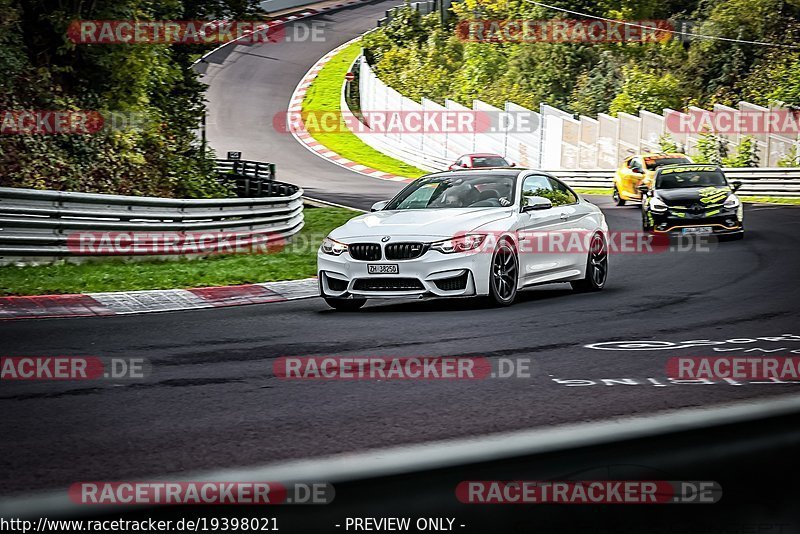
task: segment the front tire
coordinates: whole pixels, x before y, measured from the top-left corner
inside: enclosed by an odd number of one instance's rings
[[[488,300],[490,305],[495,306],[510,306],[516,298],[518,281],[519,265],[517,254],[515,249],[511,243],[506,239],[499,242],[493,254],[490,268],[489,283],[489,295]]]
[[[339,311],[355,311],[361,308],[366,303],[366,299],[354,299],[332,298],[324,297],[324,299],[329,306]]]
[[[606,241],[604,237],[601,233],[595,233],[591,240],[589,253],[587,259],[586,273],[583,279],[570,282],[573,289],[580,292],[595,292],[603,289],[607,280],[608,270],[608,249]]]
[[[616,206],[623,206],[626,204],[626,200],[622,199],[616,185],[614,185],[612,194],[612,198]]]

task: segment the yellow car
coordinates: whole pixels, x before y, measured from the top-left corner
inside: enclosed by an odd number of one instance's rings
[[[641,202],[642,195],[638,188],[642,183],[651,187],[657,167],[671,165],[693,163],[689,157],[681,153],[645,153],[627,157],[614,174],[612,198],[617,206],[623,206],[628,201]]]

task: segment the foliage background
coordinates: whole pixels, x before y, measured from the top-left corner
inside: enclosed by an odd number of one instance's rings
[[[691,105],[708,108],[718,103],[734,107],[740,99],[766,106],[778,102],[800,109],[800,50],[698,39],[689,41],[675,39],[653,43],[576,44],[572,43],[482,43],[461,41],[455,31],[457,22],[474,19],[529,19],[578,18],[520,0],[465,0],[453,4],[453,16],[442,26],[436,13],[424,17],[410,9],[404,10],[387,25],[364,38],[368,59],[382,80],[406,96],[419,100],[424,97],[440,102],[447,98],[471,107],[473,98],[501,107],[507,99],[532,110],[545,103],[573,113],[595,116],[599,113],[636,113],[642,109],[660,114],[663,108],[684,109]],[[800,45],[800,0],[571,0],[548,0],[547,4],[588,14],[623,20],[667,19],[696,21],[692,33],[793,45]],[[746,161],[749,144],[730,157]]]
[[[143,127],[111,132],[107,129],[93,135],[0,135],[0,185],[31,188],[177,197],[209,197],[228,194],[214,179],[213,160],[202,155],[196,134],[203,114],[203,87],[194,71],[188,68],[192,61],[208,47],[197,45],[76,45],[67,39],[66,30],[72,20],[186,20],[232,18],[253,19],[259,15],[256,0],[96,0],[92,2],[77,0],[0,0],[0,110],[91,110],[103,113],[135,114],[142,121]]]

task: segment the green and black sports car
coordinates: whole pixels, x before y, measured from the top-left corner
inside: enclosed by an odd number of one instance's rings
[[[642,204],[643,230],[658,233],[701,234],[726,235],[736,239],[742,237],[744,232],[742,203],[735,193],[741,186],[741,182],[734,182],[731,186],[720,168],[714,165],[692,164],[685,164],[661,167],[657,171],[651,188],[642,185],[643,200]]]

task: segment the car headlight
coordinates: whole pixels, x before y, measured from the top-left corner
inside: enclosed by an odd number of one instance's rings
[[[464,252],[476,249],[484,242],[486,235],[482,234],[470,234],[468,235],[458,236],[450,239],[434,242],[429,245],[431,249],[447,254],[451,253]]]
[[[663,213],[668,210],[668,206],[662,201],[658,197],[653,197],[650,201],[649,206],[650,210],[654,213]]]
[[[320,250],[325,253],[331,255],[338,256],[348,250],[348,245],[341,243],[330,238],[326,237],[322,242]]]
[[[739,207],[741,203],[737,196],[733,193],[728,196],[723,205],[724,209],[725,208],[731,209]]]

